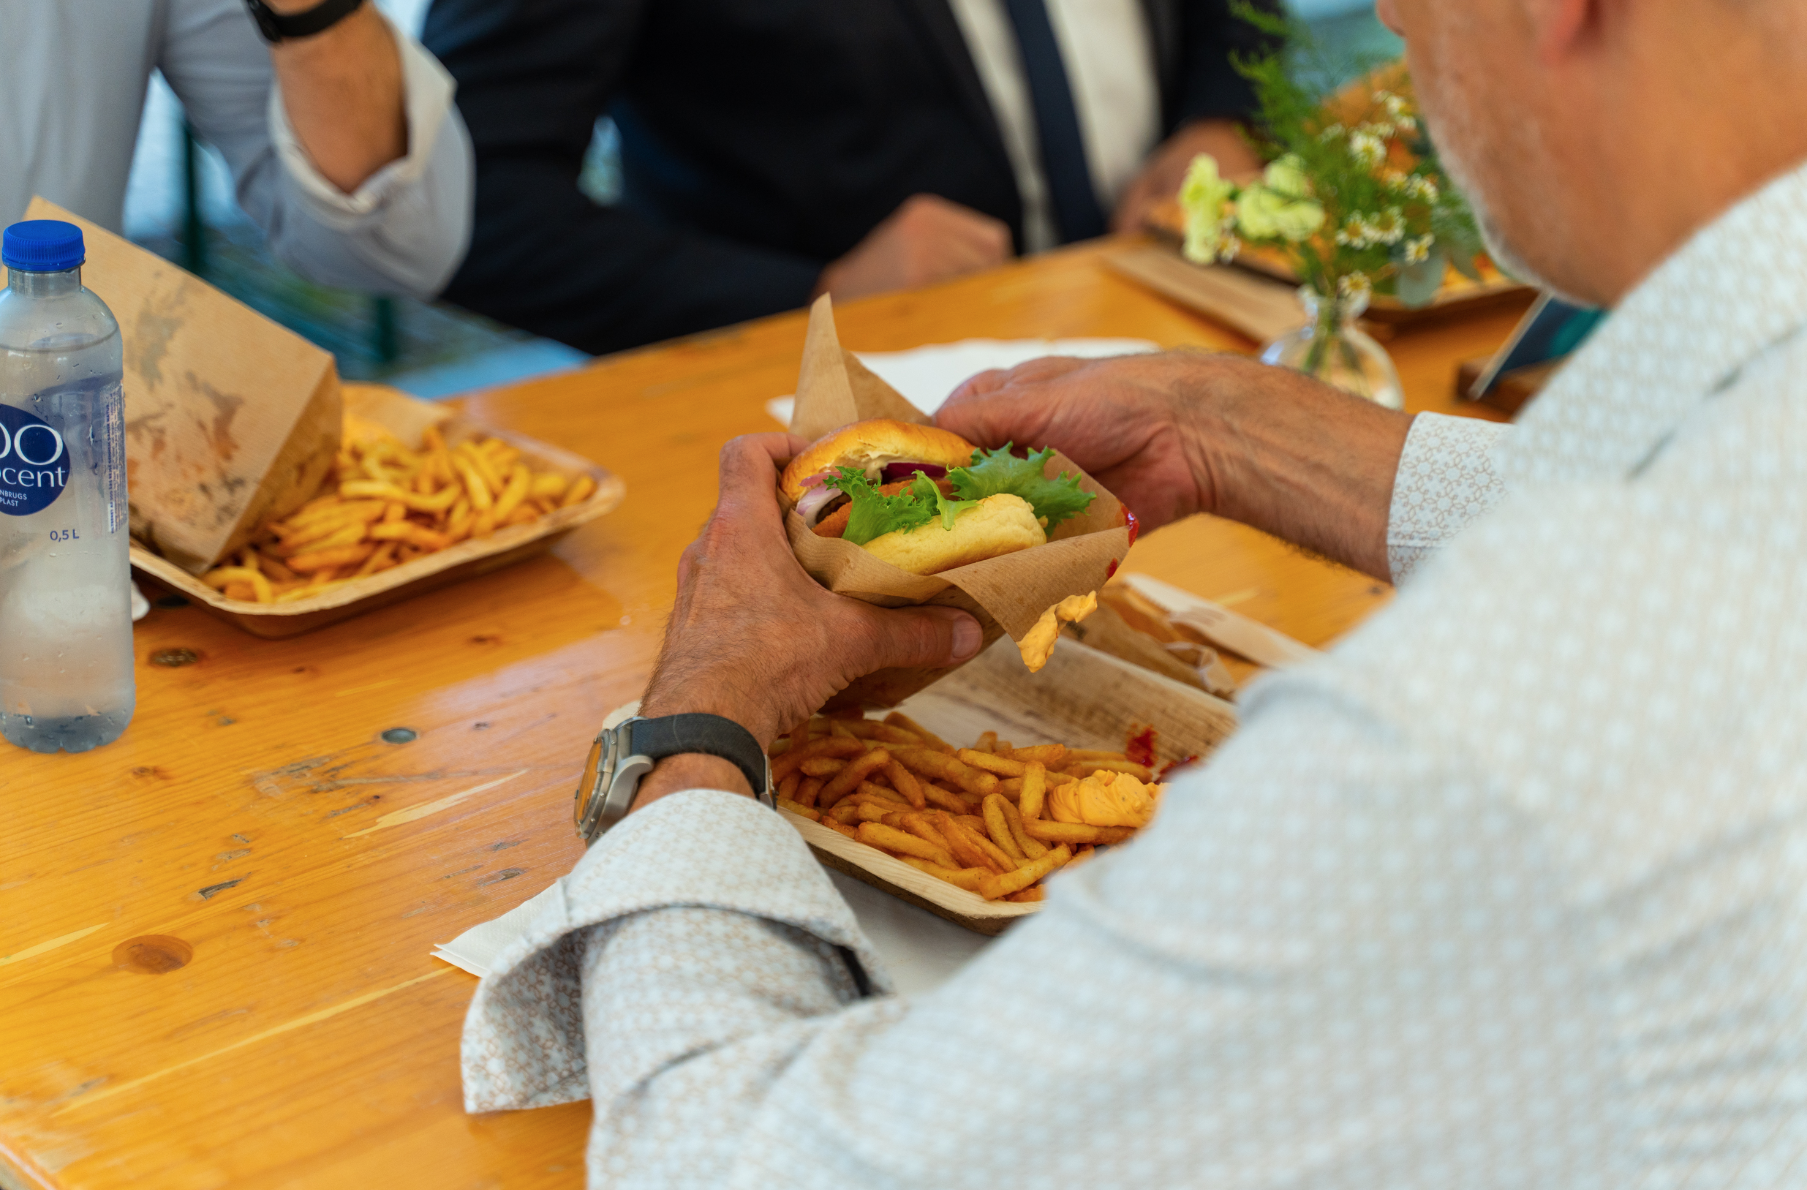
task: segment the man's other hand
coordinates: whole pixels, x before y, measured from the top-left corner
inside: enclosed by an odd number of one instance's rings
[[[1201,403],[1197,394],[1211,383],[1218,364],[1210,357],[1189,352],[1092,360],[1053,358],[1035,360],[1006,371],[983,372],[964,382],[938,411],[937,423],[979,445],[994,448],[1009,442],[1032,448],[1055,445],[1126,504],[1149,530],[1212,506],[1210,463],[1188,414]]]
[[[719,502],[711,518],[681,559],[678,590],[662,652],[640,712],[650,717],[692,712],[716,713],[740,723],[764,743],[802,722],[853,681],[875,671],[896,667],[941,667],[964,661],[979,651],[982,635],[978,622],[966,613],[947,608],[883,609],[829,592],[808,575],[795,558],[784,528],[777,491],[777,465],[808,445],[785,433],[735,438],[722,451]],[[667,791],[648,777],[640,803]]]
[[[977,375],[959,387],[937,414],[937,423],[980,445],[1056,446],[1124,502],[1150,530],[1200,511],[1238,520],[1383,579],[1389,577],[1386,536],[1392,486],[1412,418],[1334,390],[1300,373],[1229,355],[1178,351],[1091,361],[1053,358]]]
[[[1183,125],[1149,155],[1141,172],[1125,190],[1110,223],[1112,232],[1139,232],[1154,208],[1160,203],[1176,198],[1193,158],[1205,152],[1217,159],[1222,176],[1239,182],[1253,178],[1262,169],[1262,162],[1246,140],[1239,125],[1228,120],[1196,120]]]
[[[1004,222],[931,194],[918,194],[908,199],[849,252],[823,270],[816,292],[830,294],[838,301],[935,283],[995,266],[1011,258],[1011,234]]]

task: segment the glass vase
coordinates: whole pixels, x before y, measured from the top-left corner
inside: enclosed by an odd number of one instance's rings
[[[1390,409],[1403,410],[1403,392],[1396,369],[1384,348],[1360,328],[1356,321],[1368,306],[1368,294],[1360,293],[1338,299],[1329,298],[1306,286],[1298,291],[1307,319],[1300,328],[1268,344],[1260,357],[1265,363],[1293,368],[1334,387]]]

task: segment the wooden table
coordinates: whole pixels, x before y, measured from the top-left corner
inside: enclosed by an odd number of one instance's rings
[[[626,478],[629,498],[618,512],[568,538],[554,555],[288,642],[260,642],[189,608],[156,611],[137,628],[138,717],[121,742],[79,757],[0,752],[0,1155],[0,1187],[433,1187],[580,1187],[589,1105],[470,1118],[461,1111],[457,1042],[475,979],[428,956],[433,945],[514,906],[570,868],[581,852],[569,823],[571,787],[600,718],[639,692],[654,657],[679,554],[714,502],[716,451],[728,436],[772,428],[762,403],[793,388],[805,324],[797,313],[599,361],[583,370],[469,397],[470,413],[593,457]],[[1249,344],[1115,277],[1084,247],[932,289],[857,302],[839,311],[843,342],[854,349],[887,350],[968,337],[1141,336],[1164,343],[1248,350]],[[1228,523],[1199,518],[1146,537],[1127,564],[1229,604],[1311,643],[1327,643],[1385,600],[1385,588]],[[1501,342],[1515,318],[1509,311],[1409,333],[1391,343],[1412,408],[1448,410],[1455,366]],[[402,726],[419,734],[411,743],[385,743],[381,733]]]

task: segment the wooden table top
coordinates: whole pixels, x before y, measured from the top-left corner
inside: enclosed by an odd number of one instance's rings
[[[679,555],[713,505],[716,451],[730,435],[772,429],[763,402],[793,389],[806,324],[801,312],[601,360],[581,370],[466,398],[470,414],[592,457],[627,480],[625,506],[565,540],[554,554],[290,641],[261,642],[190,608],[154,611],[136,630],[138,715],[119,743],[78,757],[0,751],[0,798],[8,823],[0,854],[0,1188],[429,1187],[581,1187],[589,1105],[469,1117],[461,1109],[457,1042],[475,979],[428,956],[433,946],[520,903],[569,869],[581,852],[570,826],[570,790],[600,718],[639,693],[655,654]],[[846,347],[885,351],[970,337],[1137,336],[1165,344],[1248,350],[1250,344],[1113,275],[1087,246],[945,285],[846,305],[837,318]],[[1384,601],[1386,588],[1227,522],[1198,518],[1143,537],[1126,564],[1246,612],[1314,645],[1330,641]],[[1508,310],[1405,333],[1391,343],[1411,409],[1451,411],[1456,364],[1495,348],[1516,319]],[[190,649],[199,660],[172,668],[151,659],[167,649]],[[380,734],[399,726],[419,733],[413,743],[385,744]]]

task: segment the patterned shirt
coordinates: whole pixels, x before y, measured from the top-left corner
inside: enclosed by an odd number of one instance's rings
[[[802,1187],[1752,1187],[1807,1183],[1807,346],[1807,167],[1752,195],[1659,267],[1506,436],[1423,420],[1401,469],[1393,545],[1415,574],[1392,604],[1319,661],[1270,676],[1247,695],[1243,728],[1199,772],[1173,786],[1160,819],[1135,842],[1051,882],[1049,902],[930,995],[898,998],[852,916],[789,827],[754,801],[697,790],[661,800],[600,841],[476,995],[463,1036],[467,1106],[478,1111],[594,1097],[591,1186]]]

